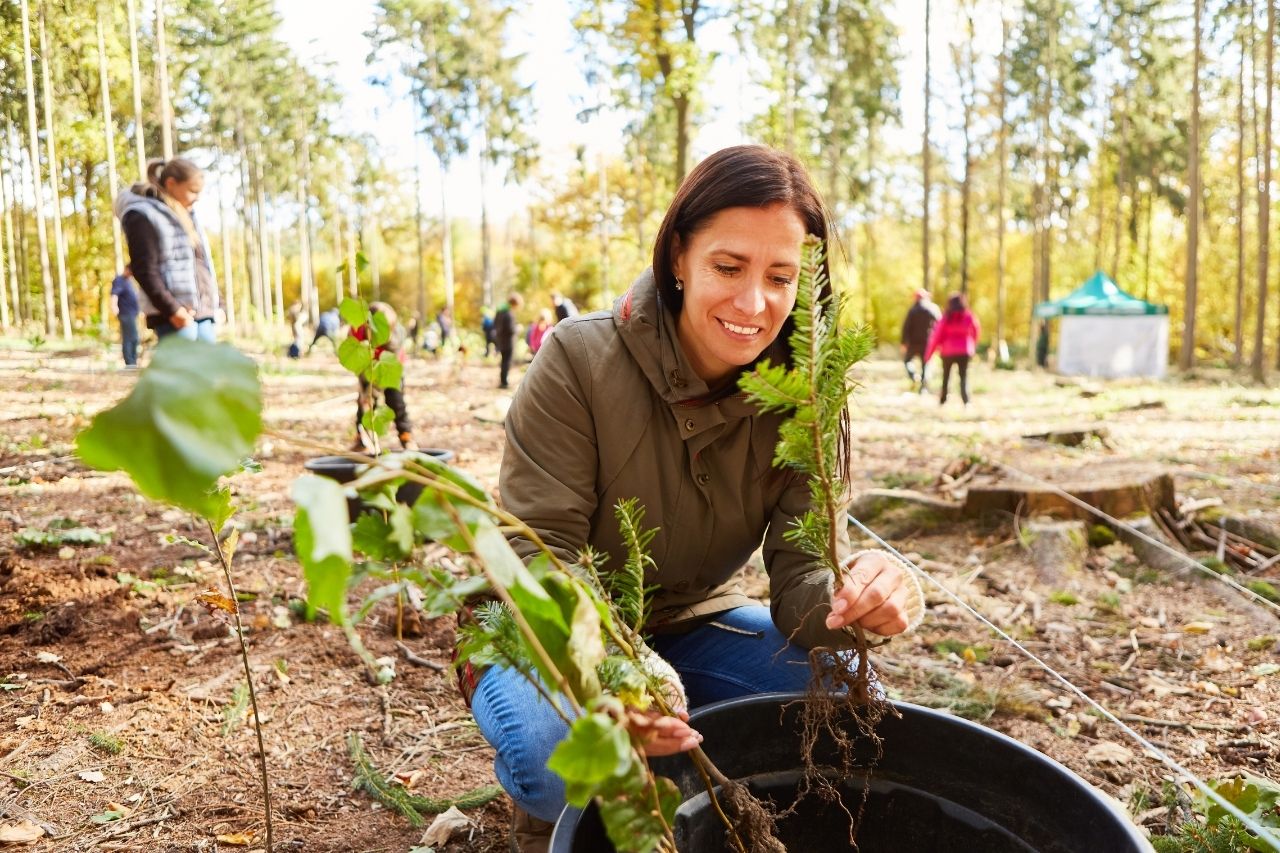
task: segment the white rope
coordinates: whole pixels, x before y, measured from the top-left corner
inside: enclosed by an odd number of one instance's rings
[[[1205,795],[1251,830],[1261,839],[1272,845],[1274,850],[1280,851],[1280,838],[1216,792],[1205,783],[1133,729],[1002,629],[953,592],[945,585],[914,563],[852,515],[847,515],[850,521],[887,551],[911,567],[949,599],[978,620],[1035,663],[1069,690],[1140,744],[1151,754],[1191,783]]]
[[[1016,476],[1021,477],[1049,490],[1102,519],[1176,558],[1187,566],[1230,587],[1254,601],[1280,614],[1280,605],[1262,596],[1237,582],[1224,573],[1218,573],[1162,541],[1150,536],[1134,527],[1081,500],[1055,485],[1001,462],[993,461],[992,464]]]

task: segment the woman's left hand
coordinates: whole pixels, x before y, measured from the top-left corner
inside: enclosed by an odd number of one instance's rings
[[[854,624],[882,636],[892,636],[906,631],[909,621],[907,609],[910,596],[904,567],[884,554],[876,552],[862,553],[847,569],[843,584],[833,593],[831,613],[826,617],[826,627],[835,630]]]

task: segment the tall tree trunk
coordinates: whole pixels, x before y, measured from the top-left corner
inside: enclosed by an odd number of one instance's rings
[[[1151,255],[1152,250],[1153,228],[1153,209],[1154,193],[1149,191],[1145,195],[1146,206],[1145,215],[1145,226],[1144,269],[1143,300],[1149,301],[1151,296],[1150,289]]]
[[[491,249],[487,199],[487,180],[489,151],[487,135],[486,134],[484,148],[479,158],[481,231],[482,291],[482,304],[492,304],[493,290],[493,282],[491,266]]]
[[[13,254],[11,243],[11,235],[0,227],[0,327],[6,331],[10,329],[16,316],[16,301],[14,311],[11,315],[6,271]],[[7,219],[9,211],[3,185],[3,175],[0,173],[0,210]],[[0,156],[0,170],[6,170],[4,158]]]
[[[6,227],[10,234],[10,244],[15,250],[11,272],[12,277],[11,286],[16,318],[24,322],[34,319],[35,312],[30,303],[29,249],[26,233],[25,220],[17,206],[21,190],[18,183],[24,173],[21,163],[22,152],[17,130],[12,122],[6,120],[4,142],[8,158],[9,167],[6,174],[0,174],[0,178],[7,178]]]
[[[440,166],[441,214],[443,266],[443,271],[445,295],[445,305],[449,310],[451,316],[455,315],[455,292],[454,273],[452,253],[452,226],[447,203],[447,194],[445,188],[446,170],[442,160]]]
[[[220,237],[222,260],[222,272],[224,295],[223,299],[227,325],[232,335],[238,334],[235,298],[232,245],[233,239],[233,220],[228,188],[228,182],[225,177],[220,175],[219,183],[220,229]]]
[[[1188,144],[1189,178],[1189,206],[1187,228],[1187,249],[1185,283],[1183,338],[1179,363],[1182,370],[1188,370],[1194,365],[1198,276],[1198,247],[1201,194],[1199,133],[1200,129],[1200,71],[1203,0],[1195,0],[1194,23],[1194,42],[1191,115]]]
[[[1002,36],[998,69],[998,113],[997,150],[998,164],[997,207],[997,251],[996,288],[997,294],[996,339],[997,354],[1004,357],[1006,298],[1005,287],[1005,269],[1006,265],[1005,244],[1006,223],[1005,218],[1007,170],[1007,91],[1009,26],[1001,3]]]
[[[12,312],[9,323],[17,327],[23,319],[17,272],[19,248],[16,243],[13,222],[13,207],[17,198],[11,189],[11,178],[15,164],[9,156],[12,152],[12,147],[7,145],[7,128],[6,135],[0,138],[0,147],[4,147],[4,156],[0,158],[0,208],[3,212],[3,237],[8,247],[5,266],[0,267],[0,290],[7,294],[6,301],[11,302]]]
[[[59,307],[62,337],[69,340],[72,334],[67,277],[66,248],[62,225],[60,181],[61,170],[56,149],[56,134],[52,106],[53,93],[50,68],[52,57],[48,48],[46,28],[46,6],[42,3],[38,23],[41,58],[41,75],[46,137],[46,146],[51,192],[51,208],[53,216],[55,252]]]
[[[1109,273],[1112,279],[1118,281],[1122,252],[1122,226],[1125,196],[1128,178],[1125,170],[1126,162],[1125,155],[1127,151],[1130,127],[1127,91],[1126,96],[1121,103],[1121,139],[1117,166],[1116,189],[1116,206],[1112,237],[1112,262]]]
[[[53,285],[48,256],[48,239],[44,214],[44,201],[38,145],[38,128],[35,101],[35,90],[30,28],[30,13],[28,0],[20,0],[23,34],[24,64],[26,91],[28,146],[27,152],[33,178],[33,194],[44,309],[44,323],[46,335],[56,334],[56,315],[53,298]]]
[[[424,222],[422,206],[421,166],[419,158],[415,157],[415,223],[418,290],[418,312],[421,319],[420,329],[430,320],[425,269]]]
[[[135,6],[136,0],[127,0],[127,13],[128,19],[134,115],[134,140],[139,180],[145,180],[146,174],[145,135],[142,105],[143,100],[138,45],[138,33]]]
[[[610,266],[609,262],[610,234],[608,211],[608,179],[606,161],[602,150],[599,155],[598,190],[598,202],[600,206],[600,249],[601,253],[600,270],[601,292],[604,305],[608,306],[612,304],[610,281]]]
[[[299,175],[296,189],[299,208],[299,214],[297,222],[300,258],[300,297],[311,324],[314,328],[319,312],[319,303],[312,264],[310,241],[310,229],[305,178],[304,173]]]
[[[359,266],[357,260],[356,232],[353,212],[349,212],[346,218],[347,230],[347,266],[348,288],[349,295],[354,299],[359,299]]]
[[[171,160],[174,155],[173,132],[173,118],[168,74],[164,0],[156,0],[156,41],[159,100],[162,137],[162,153],[165,161]]]
[[[973,107],[973,99],[976,93],[973,50],[974,33],[972,15],[968,19],[969,54],[968,59],[968,91],[964,101],[963,118],[964,164],[961,192],[961,250],[960,273],[960,293],[967,295],[969,286],[969,264],[970,216],[973,164],[971,130]]]
[[[381,239],[379,222],[376,213],[371,213],[369,227],[369,263],[370,267],[372,296],[374,300],[381,300],[380,285],[380,268],[379,243]]]
[[[275,327],[284,323],[284,313],[283,306],[276,305],[272,294],[272,253],[269,229],[266,218],[265,182],[262,146],[258,144],[251,147],[250,154],[252,161],[252,182],[258,243],[258,253],[262,269],[262,287],[261,294],[263,309],[263,314],[268,336]]]
[[[283,281],[283,260],[281,232],[278,224],[273,227],[274,291],[274,300],[277,307],[276,320],[276,328],[286,328],[286,314],[284,308]]]
[[[247,287],[245,298],[247,307],[243,314],[246,333],[259,334],[264,315],[262,297],[261,263],[257,253],[259,244],[255,232],[252,207],[253,199],[248,159],[250,155],[249,147],[244,138],[242,130],[238,127],[235,135],[238,154],[239,179],[240,187],[238,212],[244,238]]]
[[[930,109],[931,105],[931,18],[932,0],[926,0],[925,5],[924,35],[925,39],[924,104],[924,124],[922,146],[923,201],[922,210],[922,288],[927,291],[931,289],[930,251],[931,141]]]
[[[864,198],[864,247],[861,256],[862,261],[861,278],[863,302],[862,323],[872,323],[873,303],[871,289],[871,272],[876,251],[876,235],[873,221],[877,186],[876,179],[876,170],[878,165],[876,143],[877,138],[875,121],[874,118],[868,123],[866,152],[867,156],[867,186]]]
[[[344,299],[344,287],[341,268],[343,263],[344,247],[341,224],[340,204],[335,197],[334,205],[329,218],[333,256],[332,264],[334,280],[335,305],[339,305]]]
[[[96,28],[98,50],[99,82],[101,93],[108,171],[108,202],[109,208],[119,189],[115,147],[115,130],[113,117],[101,6],[97,9]],[[114,271],[118,274],[124,266],[122,243],[119,221],[115,216],[111,216],[113,245]]]
[[[1256,310],[1254,344],[1251,365],[1253,378],[1263,383],[1266,377],[1265,356],[1266,309],[1268,293],[1269,255],[1270,233],[1269,229],[1270,187],[1272,179],[1273,146],[1274,57],[1276,37],[1276,0],[1266,0],[1267,12],[1267,22],[1265,54],[1265,97],[1263,137],[1260,153],[1263,163],[1263,178],[1259,186],[1258,205],[1259,228],[1257,303]]]
[[[1243,363],[1246,261],[1246,230],[1245,225],[1246,207],[1245,154],[1246,139],[1245,110],[1245,70],[1247,46],[1243,16],[1240,28],[1240,56],[1237,79],[1236,125],[1237,132],[1236,165],[1237,192],[1235,204],[1236,222],[1236,285],[1233,324],[1233,352],[1232,363],[1235,368],[1240,368]]]

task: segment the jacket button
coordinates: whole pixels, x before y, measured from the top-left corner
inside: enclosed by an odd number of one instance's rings
[[[691,418],[685,420],[684,424],[685,430],[692,431],[695,427],[695,421]]]
[[[673,385],[678,388],[683,388],[686,384],[679,370],[673,369],[670,373],[670,380]]]
[[[708,484],[711,478],[710,478],[709,474],[703,473],[697,475],[697,481],[700,485],[704,486]]]

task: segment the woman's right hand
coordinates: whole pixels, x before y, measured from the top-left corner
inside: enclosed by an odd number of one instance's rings
[[[194,317],[188,308],[180,306],[177,312],[169,318],[170,324],[176,329],[181,329],[194,322]]]
[[[663,715],[655,711],[644,712],[629,710],[627,713],[629,730],[640,743],[644,753],[651,757],[670,755],[691,750],[702,742],[703,736],[688,725],[688,713],[682,710],[677,712],[676,716]]]

